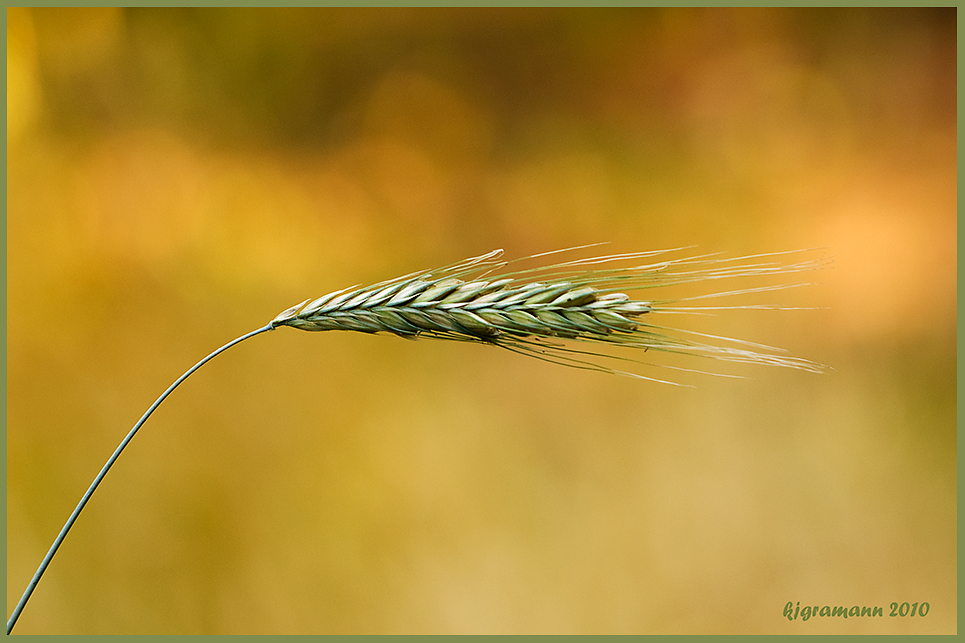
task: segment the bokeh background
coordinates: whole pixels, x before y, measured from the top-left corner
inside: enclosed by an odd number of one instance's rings
[[[906,10],[641,10],[133,9],[7,9],[8,350],[7,615],[59,529],[116,444],[159,393],[202,356],[310,296],[444,264],[502,246],[512,257],[602,240],[615,253],[687,245],[733,255],[821,246],[836,262],[812,287],[758,295],[761,303],[817,307],[813,310],[729,312],[707,319],[705,329],[775,344],[835,368],[826,376],[747,366],[744,380],[694,377],[695,388],[676,388],[555,366],[486,347],[340,333],[272,332],[235,347],[194,375],[161,407],[118,462],[62,547],[18,624],[18,633],[947,633],[956,632],[956,9]],[[882,606],[884,618],[787,620],[781,613],[788,600],[806,605]],[[891,602],[929,602],[927,617],[889,618]]]

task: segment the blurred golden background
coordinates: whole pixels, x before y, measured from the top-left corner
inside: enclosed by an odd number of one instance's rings
[[[603,240],[611,253],[690,245],[734,255],[823,246],[836,262],[812,287],[760,295],[763,303],[820,307],[816,310],[731,312],[710,318],[705,329],[771,343],[834,367],[827,376],[744,367],[745,380],[696,378],[691,390],[568,369],[485,347],[342,333],[272,332],[231,349],[189,379],[146,424],[86,508],[24,612],[17,633],[954,633],[956,629],[956,9],[904,10],[11,9],[7,11],[8,347],[7,615],[64,521],[119,440],[164,388],[204,355],[307,298],[504,248],[509,258]],[[806,605],[883,606],[885,617],[788,621],[781,612],[788,600]],[[929,602],[926,617],[888,617],[890,602]]]

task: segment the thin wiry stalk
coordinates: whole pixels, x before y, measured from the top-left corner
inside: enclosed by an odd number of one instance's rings
[[[772,308],[760,305],[710,306],[674,306],[677,302],[741,295],[804,285],[790,284],[752,287],[673,299],[632,299],[627,292],[691,283],[795,273],[823,267],[827,262],[815,259],[784,263],[775,259],[795,253],[773,253],[734,258],[701,255],[619,267],[620,261],[635,264],[678,250],[625,253],[577,259],[544,266],[499,273],[501,269],[517,261],[500,261],[501,249],[439,269],[417,272],[366,287],[350,287],[288,308],[264,327],[237,338],[207,356],[177,379],[154,403],[128,433],[91,484],[58,535],[7,622],[9,635],[63,540],[110,469],[144,423],[177,386],[208,361],[243,340],[284,325],[303,330],[351,330],[369,333],[386,332],[409,338],[424,337],[489,344],[556,364],[666,383],[673,383],[600,364],[603,359],[642,365],[642,361],[600,351],[602,345],[699,356],[735,362],[771,365],[821,373],[826,367],[804,359],[779,355],[781,349],[736,339],[668,327],[650,322],[655,315],[675,313],[699,314],[714,310]],[[561,250],[528,257],[536,259],[568,251]],[[678,371],[704,372],[675,366],[660,365]]]
[[[555,363],[651,380],[656,379],[606,366],[599,361],[610,359],[644,363],[591,348],[603,345],[706,357],[725,361],[771,365],[820,372],[826,367],[808,360],[779,354],[783,350],[755,343],[668,327],[655,322],[654,317],[671,313],[707,314],[717,310],[774,308],[763,305],[706,306],[674,305],[683,302],[736,296],[794,287],[805,284],[768,285],[715,292],[674,299],[633,299],[627,292],[718,280],[783,275],[817,269],[827,264],[822,260],[779,261],[800,251],[726,258],[710,255],[670,258],[651,263],[642,263],[683,249],[616,254],[578,259],[516,271],[502,271],[515,261],[500,261],[501,249],[439,269],[421,271],[366,287],[346,288],[292,307],[276,317],[271,324],[310,331],[347,330],[370,333],[385,332],[409,338],[425,337],[490,344]],[[573,342],[591,344],[584,350],[572,346]],[[541,257],[566,251],[557,251],[528,258]]]
[[[273,326],[269,324],[233,340],[210,354],[196,364],[175,381],[149,408],[124,438],[98,474],[64,525],[45,556],[7,622],[7,634],[9,635],[47,568],[80,514],[119,456],[142,426],[164,400],[188,377],[206,363],[229,348],[255,335],[272,330]]]

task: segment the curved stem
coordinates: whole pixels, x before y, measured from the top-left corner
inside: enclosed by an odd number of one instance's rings
[[[201,360],[179,378],[157,399],[128,433],[101,470],[70,516],[44,558],[29,584],[7,623],[7,634],[10,634],[26,604],[58,549],[81,512],[116,460],[140,428],[166,397],[189,376],[214,357],[244,340],[275,328],[275,322],[244,335],[226,344]]]

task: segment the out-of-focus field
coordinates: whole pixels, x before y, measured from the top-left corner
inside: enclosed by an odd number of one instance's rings
[[[810,310],[726,312],[700,321],[701,329],[780,346],[835,368],[825,375],[751,366],[729,369],[750,379],[683,376],[697,388],[679,388],[570,369],[482,346],[284,328],[236,346],[186,381],[137,435],[77,523],[20,619],[16,633],[731,633],[956,633],[956,10],[130,10],[102,9],[7,9],[7,612],[8,616],[63,522],[119,441],[162,390],[204,355],[310,296],[442,265],[502,246],[509,258],[602,240],[615,253],[682,246],[731,255],[820,247],[835,266],[804,278],[818,285],[744,298],[742,302],[814,307]],[[788,601],[806,606],[881,606],[881,617],[786,619]],[[892,603],[929,603],[927,616],[891,617]]]

